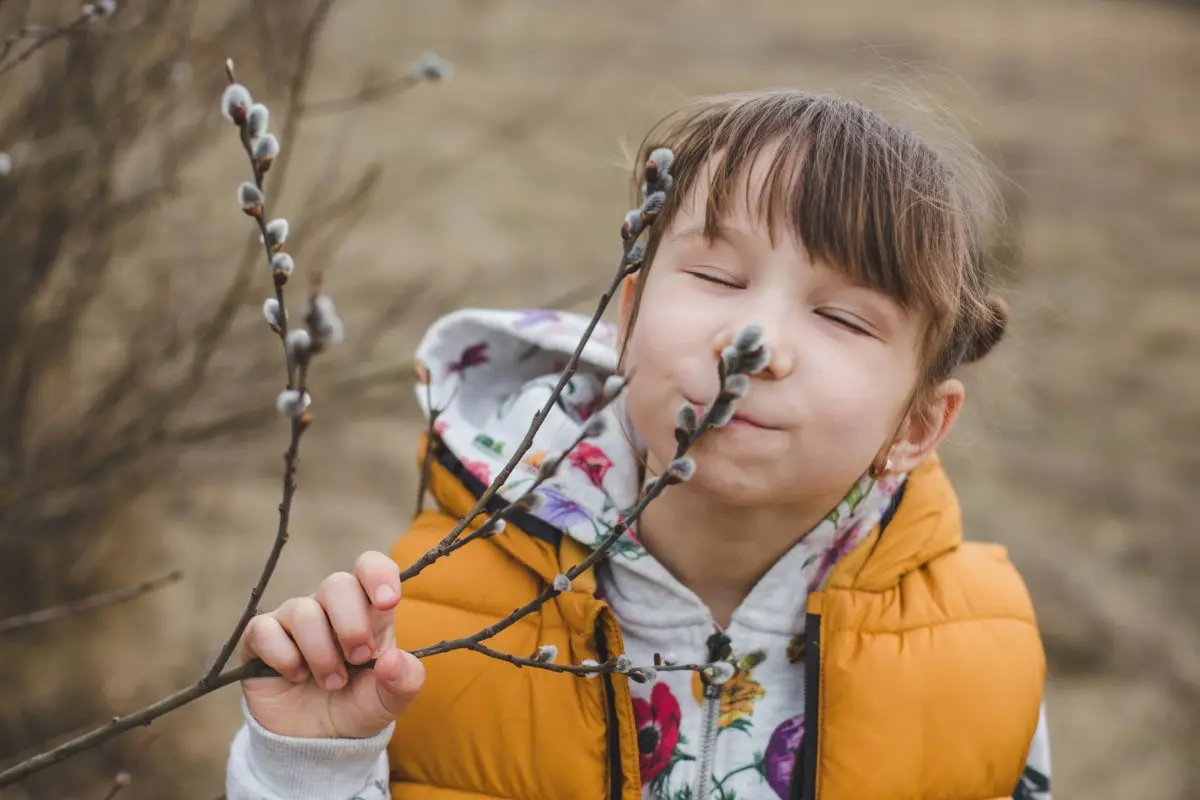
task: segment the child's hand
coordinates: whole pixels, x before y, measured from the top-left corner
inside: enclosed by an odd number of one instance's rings
[[[244,680],[241,686],[251,713],[262,726],[279,735],[314,738],[366,738],[381,732],[408,706],[424,682],[424,669],[419,660],[394,646],[393,611],[400,597],[399,569],[393,561],[379,552],[366,552],[357,559],[353,573],[334,573],[321,582],[312,596],[290,598],[272,613],[255,616],[246,628],[241,645],[247,659],[258,657],[284,677]],[[376,657],[375,668],[347,671],[343,661],[359,664]]]

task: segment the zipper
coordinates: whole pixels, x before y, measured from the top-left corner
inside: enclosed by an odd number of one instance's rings
[[[695,800],[710,800],[712,793],[716,741],[723,684],[715,684],[705,681],[703,694],[701,746],[696,788],[694,794]],[[730,638],[719,628],[707,641],[709,650],[707,660],[709,664],[729,657]]]
[[[624,778],[620,748],[620,734],[617,718],[615,691],[612,675],[604,672],[601,677],[604,683],[607,725],[607,748],[609,763],[609,777],[608,796],[609,800],[620,800],[623,792]],[[595,626],[595,636],[598,660],[603,663],[608,661],[609,656],[602,615],[597,615]]]
[[[805,651],[805,715],[803,736],[795,758],[789,793],[789,800],[817,800],[817,771],[820,695],[820,671],[821,667],[820,644],[821,614],[809,612],[806,616]]]

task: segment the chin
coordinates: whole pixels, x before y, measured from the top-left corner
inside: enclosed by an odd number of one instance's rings
[[[699,493],[726,506],[757,506],[779,502],[783,487],[776,485],[782,470],[771,469],[765,465],[748,465],[716,453],[699,452],[700,447],[692,452],[697,464],[696,473],[686,485],[689,491]]]

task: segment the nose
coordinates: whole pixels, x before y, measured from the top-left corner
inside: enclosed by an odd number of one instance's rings
[[[755,376],[772,380],[781,380],[792,374],[796,365],[796,354],[781,334],[782,326],[776,323],[761,322],[749,320],[741,325],[721,330],[714,342],[714,353],[717,360],[725,348],[733,344],[741,330],[750,324],[759,324],[763,330],[763,343],[769,349],[770,357],[767,366]]]

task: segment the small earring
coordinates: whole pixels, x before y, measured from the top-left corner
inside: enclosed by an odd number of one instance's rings
[[[892,471],[893,467],[893,461],[889,455],[881,466],[877,460],[870,465],[868,472],[869,477],[874,480],[878,480]]]

